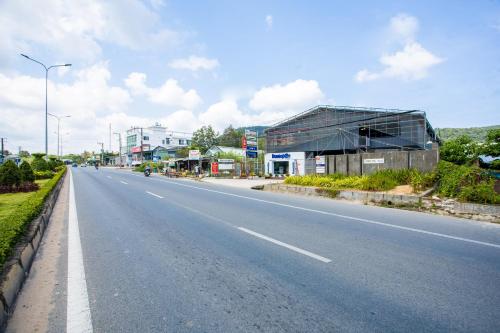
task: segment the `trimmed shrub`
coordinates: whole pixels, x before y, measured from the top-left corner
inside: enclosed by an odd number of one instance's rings
[[[23,161],[20,166],[19,168],[21,180],[21,183],[30,182],[34,182],[35,178],[35,176],[32,169],[30,165],[27,161]]]
[[[21,177],[19,169],[16,164],[12,161],[8,160],[0,166],[0,185],[6,186],[10,186],[11,187],[19,185],[21,181]]]
[[[389,170],[383,170],[385,171],[380,171],[368,176],[366,180],[361,183],[360,189],[370,191],[385,191],[390,190],[399,185],[399,184],[395,177],[392,176],[392,172],[385,172]]]
[[[2,265],[10,254],[13,247],[19,239],[25,232],[27,227],[41,212],[46,199],[48,197],[52,190],[66,171],[66,168],[58,173],[55,177],[43,185],[40,190],[34,193],[24,201],[20,203],[17,209],[11,214],[5,217],[0,220],[0,265]]]
[[[45,154],[39,153],[35,153],[31,155],[35,156],[34,157],[34,161],[33,159],[31,166],[34,171],[45,171],[49,170],[49,166],[47,162],[42,158],[46,155]]]
[[[34,171],[34,175],[36,180],[47,179],[53,178],[54,174],[54,172],[53,172],[49,170],[45,171]]]

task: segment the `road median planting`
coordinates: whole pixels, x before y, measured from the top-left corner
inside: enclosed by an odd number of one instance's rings
[[[53,178],[40,182],[40,188],[37,192],[8,194],[0,195],[0,255],[1,273],[0,300],[4,309],[0,317],[0,324],[4,323],[7,315],[11,312],[17,294],[31,266],[33,259],[49,220],[54,205],[62,185],[62,180],[68,169],[64,168],[56,173]]]

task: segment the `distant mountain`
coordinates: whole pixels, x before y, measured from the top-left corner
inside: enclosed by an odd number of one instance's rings
[[[258,125],[260,126],[251,126],[238,128],[237,131],[243,131],[246,129],[256,131],[258,134],[258,136],[263,136],[264,134],[264,130],[270,127],[268,126],[262,126]]]
[[[486,139],[486,135],[488,130],[493,129],[500,128],[500,125],[494,125],[492,126],[482,127],[460,128],[436,128],[435,131],[440,138],[445,141],[447,140],[454,139],[462,135],[467,135],[473,139],[473,140],[478,142],[482,142]]]

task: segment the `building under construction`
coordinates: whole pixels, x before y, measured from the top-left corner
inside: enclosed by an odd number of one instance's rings
[[[335,106],[322,106],[315,107],[283,121],[265,130],[267,155],[266,163],[283,161],[283,157],[300,160],[323,155],[333,155],[383,151],[390,150],[418,150],[429,149],[439,141],[432,127],[428,122],[425,111]],[[274,174],[275,168],[269,166],[269,172]],[[274,163],[276,168],[279,163]],[[285,171],[289,168],[292,169],[291,164]]]

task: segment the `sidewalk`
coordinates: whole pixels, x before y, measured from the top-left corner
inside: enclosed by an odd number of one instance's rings
[[[242,188],[247,188],[249,189],[255,186],[262,185],[279,183],[283,183],[283,179],[263,179],[265,178],[257,179],[225,179],[210,177],[206,177],[201,179],[201,181],[214,184]]]

